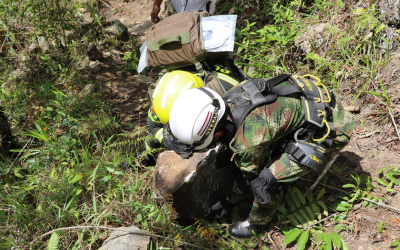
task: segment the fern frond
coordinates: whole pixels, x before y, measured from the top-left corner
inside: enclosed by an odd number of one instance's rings
[[[50,238],[50,239],[47,246],[47,250],[58,250],[58,246],[59,240],[58,233],[56,232],[54,232]]]

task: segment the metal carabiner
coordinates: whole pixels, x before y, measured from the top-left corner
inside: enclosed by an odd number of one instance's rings
[[[309,140],[311,136],[312,135],[308,134],[307,138],[303,140],[298,139],[298,135],[305,131],[306,129],[304,128],[300,128],[299,131],[298,129],[294,135],[294,138],[296,142],[305,142]]]

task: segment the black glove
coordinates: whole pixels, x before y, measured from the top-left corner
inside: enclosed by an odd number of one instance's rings
[[[219,219],[223,217],[228,214],[230,214],[235,205],[231,200],[229,196],[225,197],[227,198],[221,200],[215,204],[211,207],[211,216],[214,216],[214,219]]]
[[[138,152],[133,155],[134,157],[139,159],[141,164],[145,166],[154,166],[156,163],[155,159],[152,155],[148,154],[146,154],[146,146],[144,143],[141,148],[140,148]]]
[[[254,195],[255,200],[259,203],[264,205],[269,203],[271,199],[271,193],[269,189],[271,188],[274,183],[276,183],[276,179],[272,173],[266,168],[263,168],[260,173],[258,178],[255,179],[251,181],[251,188]]]

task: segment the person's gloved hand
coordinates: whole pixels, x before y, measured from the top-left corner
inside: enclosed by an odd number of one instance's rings
[[[235,205],[231,200],[229,196],[224,199],[221,200],[215,204],[211,207],[211,214],[209,214],[215,218],[215,219],[219,219],[223,217],[228,214],[230,214]]]
[[[157,6],[156,3],[153,7],[152,11],[151,12],[151,21],[155,24],[159,22],[160,20],[159,16],[158,15],[160,11],[160,6]]]

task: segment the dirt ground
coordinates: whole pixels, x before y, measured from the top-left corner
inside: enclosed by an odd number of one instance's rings
[[[350,143],[344,148],[335,164],[342,172],[330,170],[327,175],[328,185],[339,188],[350,179],[350,173],[364,174],[371,177],[374,186],[379,186],[375,179],[380,175],[377,170],[390,166],[400,166],[400,142],[389,114],[377,121],[378,114],[385,111],[378,99],[371,98],[370,102],[364,103],[360,114],[355,114],[357,125]],[[145,81],[140,80],[138,76],[128,72],[120,67],[125,63],[118,54],[102,59],[103,70],[97,74],[95,78],[103,87],[103,95],[121,119],[121,123],[125,129],[129,130],[128,123],[144,128],[147,115],[147,109],[151,105]],[[346,219],[350,223],[354,223],[355,232],[347,232],[343,231],[339,234],[345,239],[349,249],[365,250],[387,249],[389,243],[400,237],[400,229],[393,219],[400,220],[399,214],[389,209],[384,208],[355,206]],[[106,15],[107,20],[118,19],[127,26],[150,19],[150,13],[153,5],[153,1],[130,0],[126,3],[121,0],[108,0],[101,11],[101,15]],[[383,81],[395,107],[393,113],[400,112],[399,98],[400,86],[399,68],[400,64],[400,51],[392,52],[393,59],[383,74]],[[398,188],[388,196],[388,205],[393,207],[400,208]],[[279,247],[284,238],[281,232],[277,231],[272,234],[272,238]],[[379,235],[377,227],[383,220],[386,224],[386,233]],[[335,199],[339,196],[336,191],[326,190],[330,199]],[[327,221],[326,226],[329,231],[333,232],[332,222]],[[121,52],[127,52],[132,49],[128,47],[120,47]],[[286,249],[295,249],[295,246],[287,246]],[[100,48],[101,52],[106,52],[107,48]],[[151,74],[147,77],[153,76],[154,81],[157,75]],[[273,245],[269,245],[270,249],[275,249]]]

